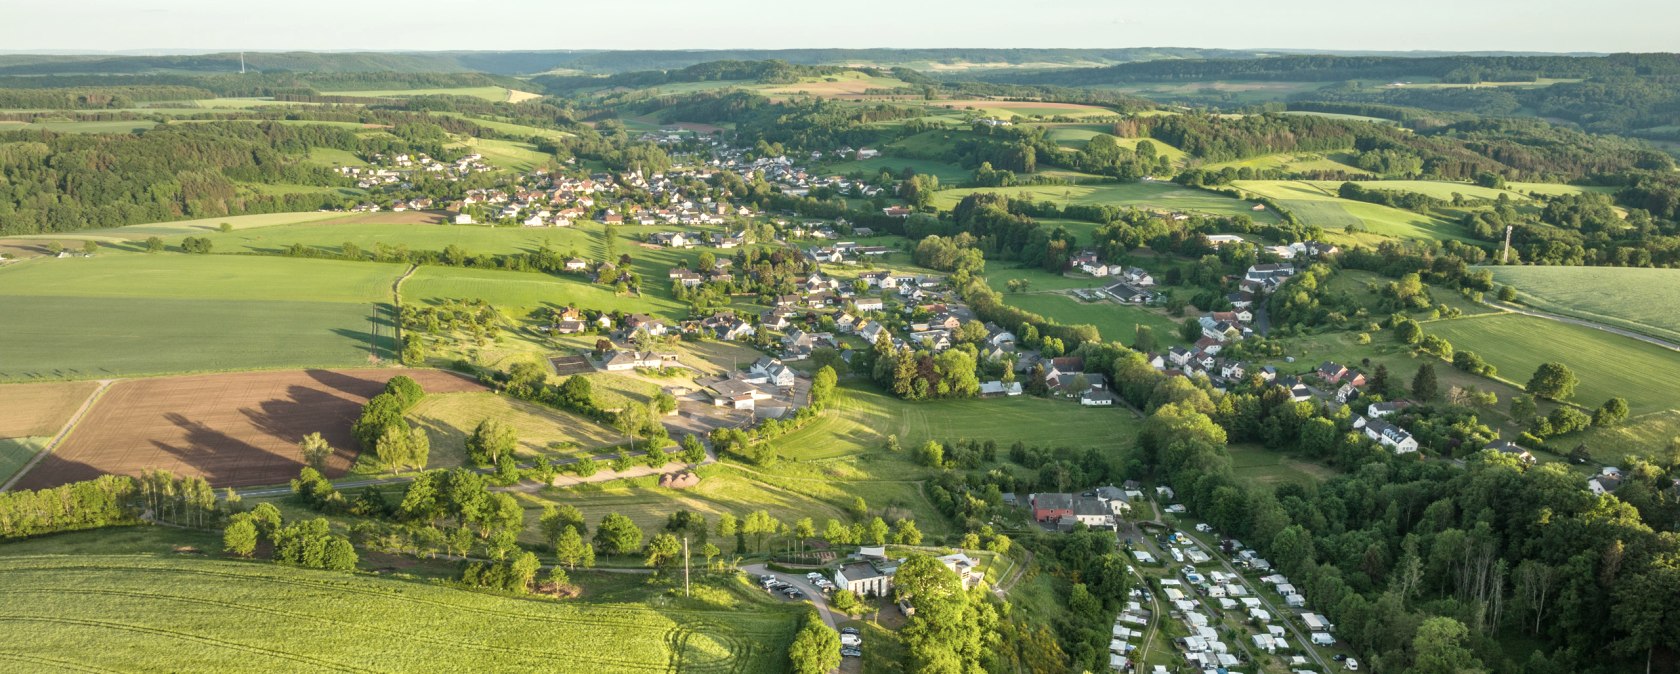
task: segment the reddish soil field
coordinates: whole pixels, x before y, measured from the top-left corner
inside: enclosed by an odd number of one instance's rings
[[[440,393],[484,390],[478,383],[449,372],[430,370],[370,369],[257,372],[141,379],[117,382],[103,395],[62,445],[18,481],[17,489],[36,489],[89,479],[104,473],[138,475],[145,469],[165,469],[180,475],[200,475],[216,487],[285,484],[303,466],[297,445],[303,436],[318,431],[338,450],[329,460],[327,473],[331,478],[347,472],[358,451],[350,427],[366,400],[381,391],[388,378],[404,373],[416,379],[426,391]]]

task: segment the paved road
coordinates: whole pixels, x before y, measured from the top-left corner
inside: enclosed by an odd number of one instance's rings
[[[824,622],[831,628],[837,629],[837,620],[828,605],[826,597],[823,592],[802,575],[771,571],[763,564],[742,565],[741,570],[756,577],[766,575],[771,575],[785,582],[790,583],[800,590],[805,593],[807,599],[815,606]]]
[[[1489,301],[1489,306],[1508,312],[1591,328],[1627,337],[1672,350],[1680,351],[1680,344],[1678,344],[1640,333],[1599,323],[1512,305],[1504,303]]]

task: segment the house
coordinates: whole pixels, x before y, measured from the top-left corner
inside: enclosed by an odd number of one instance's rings
[[[1326,361],[1315,368],[1315,374],[1327,383],[1334,384],[1340,382],[1341,378],[1350,372],[1346,367],[1331,361]]]
[[[979,389],[980,396],[995,396],[999,395],[1012,396],[1019,396],[1024,391],[1020,382],[1004,382],[1000,380],[994,380],[981,383]]]
[[[789,368],[778,359],[768,357],[764,357],[755,362],[750,369],[752,373],[764,376],[769,383],[778,387],[790,387],[794,385],[796,377],[794,371]]]
[[[899,206],[891,206],[893,207],[882,208],[883,214],[889,217],[898,217],[903,218],[914,212],[911,209]]]
[[[1154,293],[1127,282],[1121,282],[1112,284],[1103,288],[1103,292],[1119,302],[1125,304],[1144,304],[1154,300]]]
[[[893,576],[896,572],[896,565],[883,561],[859,561],[842,565],[834,574],[834,582],[837,589],[850,591],[861,597],[886,597],[891,590]]]
[[[708,381],[703,384],[710,396],[714,406],[731,408],[739,410],[751,410],[755,408],[757,401],[769,399],[771,396],[746,380],[739,378],[721,378]]]
[[[1035,521],[1043,522],[1054,521],[1073,514],[1075,495],[1067,493],[1047,493],[1029,495],[1029,500]]]
[[[638,332],[644,332],[650,336],[657,337],[667,334],[669,330],[668,326],[662,320],[643,314],[633,314],[625,319],[625,329],[626,335],[632,335]]]
[[[1248,309],[1252,307],[1253,303],[1253,294],[1246,291],[1239,291],[1228,294],[1226,298],[1232,305],[1236,309]]]
[[[468,225],[475,224],[475,221],[472,215],[465,213],[458,213],[453,216],[452,220],[453,224],[460,225]]]
[[[1079,401],[1082,406],[1113,406],[1115,398],[1111,393],[1102,389],[1093,388],[1081,393]]]
[[[588,265],[588,261],[578,258],[570,258],[564,262],[564,269],[567,271],[582,271],[587,269]]]
[[[1588,480],[1588,489],[1596,496],[1612,493],[1618,489],[1624,479],[1621,470],[1615,467],[1604,467],[1601,472]]]
[[[1483,451],[1491,451],[1516,458],[1522,463],[1528,465],[1534,465],[1537,461],[1530,451],[1508,440],[1495,440],[1483,446]]]
[[[681,268],[673,268],[668,273],[669,279],[679,282],[683,287],[694,287],[700,285],[703,281],[702,277],[698,274],[687,269]]]
[[[1217,248],[1230,244],[1236,244],[1246,242],[1240,236],[1224,234],[1212,234],[1205,237],[1208,241],[1210,246]]]
[[[677,355],[673,353],[640,352],[632,351],[614,351],[603,360],[603,369],[610,371],[625,371],[637,368],[654,368],[665,367],[677,364]]]
[[[1410,406],[1410,403],[1405,401],[1393,401],[1387,402],[1372,403],[1367,408],[1367,416],[1374,418],[1384,418],[1392,415]]]
[[[1362,429],[1368,438],[1390,449],[1397,454],[1417,452],[1419,445],[1410,433],[1379,418],[1356,417],[1354,424],[1354,429]]]
[[[860,311],[883,311],[885,306],[884,301],[880,298],[857,298],[854,302],[854,306]]]
[[[1139,287],[1149,287],[1155,285],[1155,281],[1151,275],[1144,269],[1136,267],[1130,267],[1119,273],[1125,281]]]
[[[936,558],[958,576],[965,590],[972,589],[977,586],[984,578],[984,573],[980,572],[977,561],[960,552]]]

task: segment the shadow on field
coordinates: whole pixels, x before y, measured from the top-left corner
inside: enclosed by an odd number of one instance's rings
[[[305,371],[306,375],[315,381],[333,390],[363,399],[369,398],[381,391],[386,382],[377,380],[353,376],[329,370],[312,369]],[[303,388],[294,386],[288,392],[297,397],[296,390]]]
[[[302,386],[292,386],[287,389],[286,398],[264,401],[255,408],[245,408],[241,411],[255,428],[267,435],[295,445],[310,433],[319,433],[336,450],[327,462],[325,474],[333,478],[347,471],[355,459],[359,445],[352,432],[353,422],[360,412],[361,406],[356,400],[347,400],[318,389]],[[365,380],[356,380],[365,383],[362,391],[345,391],[352,395],[364,397],[371,391],[377,391],[376,383]]]
[[[157,440],[150,441],[154,446],[185,464],[190,470],[176,472],[180,474],[198,474],[214,485],[236,482],[250,468],[249,459],[274,454],[268,450],[249,443],[197,421],[191,420],[178,413],[164,414],[164,419],[185,431],[184,444],[179,446]]]

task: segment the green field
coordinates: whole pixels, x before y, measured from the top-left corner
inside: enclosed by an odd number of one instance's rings
[[[80,230],[72,233],[56,234],[19,235],[0,239],[0,243],[28,240],[34,241],[43,240],[77,241],[85,239],[114,242],[137,241],[153,236],[165,237],[195,235],[218,232],[222,223],[228,223],[236,230],[346,218],[350,214],[339,212],[311,211],[232,216],[142,224],[111,228]],[[219,249],[222,239],[217,239],[216,244]]]
[[[1097,204],[1172,211],[1193,211],[1225,216],[1246,215],[1259,222],[1277,222],[1277,216],[1267,211],[1252,211],[1249,203],[1220,194],[1164,182],[1130,183],[1091,185],[1057,185],[943,190],[935,194],[933,204],[944,211],[950,209],[966,195],[974,193],[995,193],[1017,198],[1052,201],[1064,204]]]
[[[1499,368],[1500,377],[1522,385],[1542,362],[1560,362],[1569,366],[1580,380],[1573,401],[1591,408],[1616,395],[1627,399],[1634,415],[1675,408],[1680,396],[1680,354],[1672,350],[1594,329],[1545,319],[1514,314],[1499,314],[1427,323],[1425,332],[1445,338],[1458,349],[1474,351]]]
[[[1109,302],[1085,302],[1067,295],[1044,293],[1005,294],[1007,304],[1040,314],[1066,325],[1089,324],[1096,326],[1104,340],[1131,344],[1136,335],[1138,325],[1151,327],[1157,343],[1164,347],[1183,343],[1178,336],[1179,324],[1165,315],[1141,308]]]
[[[158,123],[148,120],[80,121],[62,120],[64,121],[41,121],[29,123],[0,121],[0,131],[29,130],[47,130],[63,133],[124,134],[153,128]]]
[[[510,100],[510,90],[504,87],[490,86],[476,87],[403,89],[332,91],[323,91],[322,95],[373,98],[389,98],[440,95],[467,96],[494,102],[502,102]]]
[[[42,450],[50,439],[43,437],[25,437],[23,438],[0,438],[0,485],[5,482]]]
[[[446,468],[469,464],[464,442],[482,420],[493,419],[514,428],[519,438],[518,456],[522,459],[585,455],[591,453],[584,450],[626,440],[619,432],[577,415],[488,392],[431,394],[408,413],[415,426],[425,429],[430,439],[431,452],[427,468]]]
[[[1521,302],[1543,311],[1583,319],[1680,343],[1680,316],[1653,308],[1675,306],[1680,300],[1680,271],[1669,269],[1603,267],[1497,266],[1490,268],[1499,283],[1514,286]]]
[[[403,269],[399,265],[224,256],[112,254],[91,258],[45,259],[23,262],[0,269],[0,313],[30,317],[0,333],[0,380],[73,379],[263,368],[347,366],[367,363],[370,344],[387,354],[392,336],[389,324],[370,322],[378,304],[389,302],[391,285]]]
[[[954,164],[938,161],[913,159],[885,156],[864,160],[839,162],[823,166],[820,171],[826,174],[850,175],[859,172],[872,179],[884,170],[899,176],[906,167],[918,174],[933,175],[937,177],[942,185],[958,185],[966,183],[972,178],[972,172]]]
[[[1112,125],[1092,124],[1067,124],[1043,124],[1047,138],[1065,147],[1074,148],[1083,148],[1092,139],[1098,136],[1111,136]],[[1123,147],[1134,150],[1139,142],[1147,140],[1153,144],[1158,155],[1165,156],[1175,163],[1180,162],[1187,156],[1183,151],[1160,140],[1144,138],[1125,138],[1115,137],[1116,143]]]
[[[1226,447],[1226,451],[1230,457],[1233,470],[1238,479],[1257,486],[1274,487],[1284,484],[1316,484],[1336,475],[1334,471],[1320,464],[1291,458],[1280,452],[1252,444],[1233,444]]]
[[[991,439],[1006,446],[1018,440],[1030,445],[1088,447],[1116,450],[1131,447],[1132,433],[1122,431],[1137,424],[1133,416],[1120,408],[1098,409],[1082,407],[1076,404],[1026,396],[979,400],[938,401],[903,403],[869,386],[844,386],[845,394],[832,412],[826,413],[808,426],[775,442],[783,455],[799,460],[819,460],[865,453],[883,446],[888,435],[897,435],[904,447],[930,440]]]
[[[1329,154],[1311,153],[1285,153],[1265,155],[1248,159],[1209,164],[1204,167],[1209,170],[1219,170],[1227,167],[1275,170],[1290,172],[1315,171],[1344,171],[1350,173],[1365,173],[1363,169],[1351,165],[1352,158],[1351,153],[1338,152]]]
[[[1456,224],[1442,219],[1371,203],[1341,199],[1334,194],[1338,183],[1331,181],[1234,181],[1233,186],[1245,191],[1278,200],[1281,205],[1294,213],[1304,224],[1321,226],[1334,236],[1328,238],[1366,243],[1372,238],[1389,238],[1435,240],[1455,239],[1467,242]],[[1368,231],[1367,235],[1343,234],[1349,224],[1358,224]]]
[[[448,146],[452,148],[467,149],[481,154],[486,162],[497,167],[516,171],[525,172],[544,166],[555,161],[554,155],[538,151],[535,146],[527,142],[471,137],[467,137]]]
[[[615,296],[612,288],[573,278],[562,278],[546,274],[446,267],[421,267],[404,283],[402,293],[405,302],[435,303],[447,299],[482,299],[498,307],[520,315],[532,309],[573,305],[600,310],[616,309],[631,312],[671,313],[678,311],[678,305],[650,294],[639,298],[632,296]],[[662,277],[654,282],[664,285]]]
[[[499,597],[424,583],[178,555],[126,555],[28,556],[13,549],[0,559],[0,619],[29,639],[9,639],[0,649],[0,658],[21,670],[132,671],[358,671],[781,672],[794,623],[790,613],[744,591],[715,590],[709,600],[655,599],[658,604],[584,601],[557,602]]]
[[[1399,125],[1396,121],[1383,118],[1368,116],[1349,114],[1308,111],[1286,111],[1278,114],[1287,115],[1310,116],[1347,121],[1359,121],[1391,125]]]

